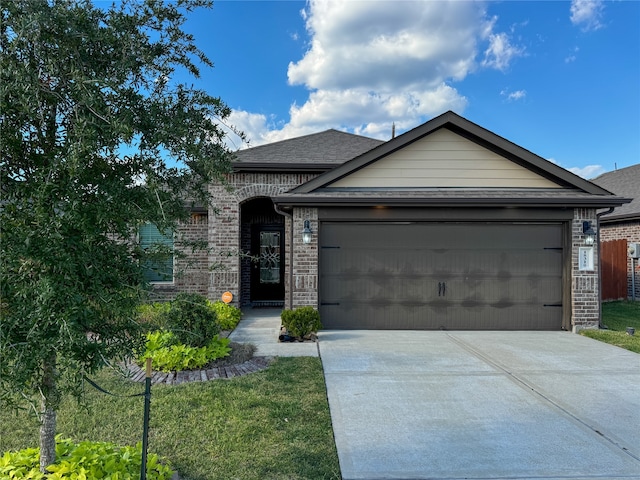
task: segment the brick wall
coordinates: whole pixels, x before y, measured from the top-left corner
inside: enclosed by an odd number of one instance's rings
[[[613,224],[605,224],[600,227],[600,241],[606,241],[624,239],[629,243],[640,243],[640,220],[620,222]],[[634,262],[634,272],[631,271],[631,260],[628,260],[627,267],[627,282],[628,298],[631,299],[633,297],[632,292],[633,279],[632,275],[635,275],[635,296],[636,300],[640,300],[640,266],[637,258]]]
[[[234,304],[239,305],[241,293],[241,280],[242,272],[240,255],[241,251],[241,209],[244,202],[257,198],[270,198],[286,192],[297,186],[314,178],[317,174],[299,173],[283,173],[279,174],[267,173],[235,173],[228,176],[228,185],[214,184],[209,188],[216,204],[209,211],[208,239],[211,252],[209,259],[210,272],[207,296],[211,299],[217,299],[225,291],[231,291],[234,296]],[[291,288],[289,284],[290,274],[289,255],[291,243],[291,232],[289,219],[285,217],[285,297],[289,298]],[[286,298],[284,305],[288,305]]]
[[[294,260],[293,283],[294,283],[292,291],[293,296],[292,303],[293,308],[305,306],[311,306],[318,309],[318,213],[316,208],[295,208],[293,218],[293,230],[294,234],[293,243],[293,256]],[[304,220],[309,220],[311,229],[313,233],[311,243],[307,245],[303,243],[301,233],[304,227]]]
[[[593,245],[593,269],[585,270],[579,270],[579,247],[586,247],[583,231],[583,221],[592,221],[594,228],[597,228],[596,210],[592,209],[575,209],[572,224],[572,279],[571,284],[572,292],[571,309],[573,330],[577,331],[584,328],[598,328],[600,316],[600,311],[599,298],[600,300],[598,273],[599,263],[597,246]]]
[[[206,246],[208,227],[208,214],[198,214],[194,213],[188,221],[181,224],[174,240],[174,245],[177,252],[174,258],[174,284],[160,284],[154,285],[152,299],[156,301],[163,301],[172,300],[179,292],[198,293],[207,296],[208,286],[208,252]],[[194,242],[204,243],[198,249]]]

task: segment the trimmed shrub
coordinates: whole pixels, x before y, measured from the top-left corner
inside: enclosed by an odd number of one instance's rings
[[[142,461],[142,446],[140,442],[134,447],[128,446],[121,447],[109,442],[92,442],[86,441],[76,444],[68,439],[62,439],[57,435],[56,440],[56,462],[47,468],[51,473],[42,474],[39,470],[40,452],[39,448],[30,448],[15,452],[5,452],[0,459],[0,478],[19,479],[52,480],[57,479],[61,480],[107,478],[139,478]],[[174,473],[169,466],[159,463],[158,455],[150,454],[147,458],[146,478],[150,480],[169,480]]]
[[[207,299],[202,295],[190,293],[179,293],[171,304],[169,310],[162,316],[166,319],[165,328],[170,331],[176,336],[177,342],[194,347],[202,347],[207,345],[211,339],[219,333],[220,329],[216,320],[216,315],[210,307]]]
[[[209,307],[215,314],[217,322],[221,330],[234,330],[241,318],[241,310],[238,308],[220,301],[212,302],[208,302]]]
[[[284,310],[281,315],[282,323],[290,335],[295,337],[302,338],[306,337],[311,333],[316,332],[322,328],[319,312],[310,306],[306,306],[292,310]]]

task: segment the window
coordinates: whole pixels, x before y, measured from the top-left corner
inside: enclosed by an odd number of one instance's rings
[[[151,258],[147,259],[143,265],[144,269],[144,277],[148,282],[155,283],[173,283],[173,277],[174,264],[173,252],[174,242],[172,234],[165,234],[152,224],[146,224],[141,227],[139,233],[140,246],[149,253]]]

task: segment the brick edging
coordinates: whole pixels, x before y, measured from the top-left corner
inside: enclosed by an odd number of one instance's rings
[[[153,371],[151,379],[152,385],[161,384],[173,385],[191,382],[201,382],[219,379],[229,379],[260,371],[266,369],[271,363],[272,357],[263,357],[257,356],[243,363],[228,366],[205,369],[174,372],[167,372]],[[131,363],[126,366],[131,381],[138,382],[144,382],[146,377],[145,371],[135,363]]]

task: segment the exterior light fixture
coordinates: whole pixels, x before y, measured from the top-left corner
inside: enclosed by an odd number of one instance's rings
[[[313,233],[310,227],[310,221],[308,220],[304,220],[304,227],[302,231],[302,239],[304,244],[310,244],[312,239],[312,233]]]
[[[584,236],[585,236],[584,240],[585,244],[590,246],[594,244],[595,242],[596,237],[596,233],[592,226],[592,222],[590,221],[583,221],[583,228],[582,228]]]

